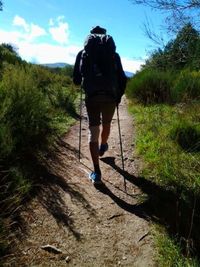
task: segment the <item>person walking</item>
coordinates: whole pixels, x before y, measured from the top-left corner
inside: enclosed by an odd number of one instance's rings
[[[74,67],[73,76],[73,81],[75,85],[81,85],[85,93],[85,101],[89,124],[89,147],[94,169],[89,176],[90,180],[95,184],[101,183],[101,173],[99,161],[99,157],[103,156],[108,149],[108,140],[110,133],[111,123],[115,110],[116,106],[118,106],[124,93],[126,85],[127,79],[122,67],[120,56],[116,51],[116,47],[113,38],[109,35],[106,34],[106,29],[99,26],[92,28],[92,29],[87,37],[83,48],[77,55]]]

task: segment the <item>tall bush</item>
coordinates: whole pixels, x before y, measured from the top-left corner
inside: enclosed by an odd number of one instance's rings
[[[129,81],[126,92],[128,97],[130,98],[134,98],[138,99],[141,103],[145,104],[156,103],[170,102],[171,100],[171,89],[173,82],[173,76],[172,74],[167,72],[163,72],[153,69],[145,69],[138,73]]]
[[[188,69],[181,71],[174,83],[174,85],[172,91],[172,95],[175,102],[188,101],[186,100],[196,99],[200,99],[200,72],[198,71],[191,71]]]
[[[18,152],[25,150],[33,151],[47,143],[48,136],[56,129],[52,125],[52,109],[48,99],[36,86],[29,70],[24,67],[10,65],[5,68],[3,78],[1,83],[0,92],[1,98],[4,98],[0,105],[1,115],[2,131],[9,133],[10,139],[10,147],[12,143],[13,148],[12,152]],[[4,135],[1,133],[2,139],[0,143],[5,144]]]
[[[75,109],[74,102],[77,94],[69,87],[64,87],[58,77],[51,76],[51,73],[45,70],[42,73],[40,67],[32,67],[28,65],[22,66],[8,65],[4,67],[4,71],[0,87],[0,116],[1,120],[0,141],[0,145],[5,153],[16,151],[18,153],[21,151],[31,152],[32,153],[38,149],[42,149],[48,144],[50,139],[54,137],[58,134],[59,128],[58,122],[60,117],[75,113]]]

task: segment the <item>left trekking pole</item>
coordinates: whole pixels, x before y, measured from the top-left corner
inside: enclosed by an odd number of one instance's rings
[[[117,117],[118,125],[119,135],[120,147],[121,153],[122,167],[124,179],[124,187],[126,192],[126,182],[124,174],[125,168],[124,169],[124,164],[123,149],[122,145],[121,130],[120,125],[119,112],[119,108],[117,103]]]
[[[79,162],[81,158],[81,135],[82,121],[82,83],[81,85],[80,100],[80,110],[79,114],[80,116],[79,131]]]

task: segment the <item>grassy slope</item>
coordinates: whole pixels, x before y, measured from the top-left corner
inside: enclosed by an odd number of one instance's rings
[[[164,104],[157,104],[146,106],[133,102],[130,105],[130,111],[133,115],[136,123],[136,148],[137,152],[143,160],[143,164],[141,173],[144,177],[166,189],[176,193],[180,191],[179,199],[182,206],[187,206],[187,212],[193,210],[193,203],[191,199],[191,195],[199,196],[200,188],[200,153],[196,148],[196,144],[187,147],[183,147],[180,141],[180,133],[184,132],[188,127],[192,127],[199,131],[200,111],[200,107],[199,102],[195,101],[187,104],[179,104],[172,106]],[[182,256],[183,248],[180,244],[180,239],[172,237],[170,225],[168,225],[169,232],[160,227],[156,234],[156,238],[159,249],[159,266],[198,266],[196,259],[186,258]],[[180,233],[181,236],[185,235],[184,231],[188,230],[192,226],[192,230],[199,226],[192,223],[190,217],[188,222],[184,216],[183,208],[181,207],[178,211],[180,214],[179,228],[187,229]],[[155,209],[159,209],[159,204],[161,200],[158,199],[158,203],[153,203]],[[193,230],[190,236],[187,236],[188,240],[193,238]],[[185,255],[189,252],[186,250]],[[185,222],[183,227],[183,220]],[[191,140],[191,136],[188,138]]]

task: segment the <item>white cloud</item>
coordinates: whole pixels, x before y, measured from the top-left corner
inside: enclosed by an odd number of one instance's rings
[[[63,15],[61,15],[57,17],[57,21],[60,22],[62,22],[65,18],[65,16]]]
[[[24,38],[24,35],[21,33],[16,31],[8,32],[5,31],[0,29],[0,43],[6,43],[17,44],[20,40]]]
[[[49,26],[53,26],[54,24],[54,22],[52,18],[50,18],[49,21]]]
[[[63,45],[68,43],[69,35],[69,27],[68,23],[63,21],[64,20],[64,16],[58,16],[56,20],[58,24],[58,26],[54,26],[55,24],[53,20],[51,19],[49,23],[51,27],[49,28],[49,32],[50,32],[53,39],[54,40],[60,44],[62,44]]]
[[[135,60],[127,58],[122,57],[121,59],[123,67],[124,70],[127,71],[134,73],[139,70],[140,70],[142,64],[144,64],[144,61],[142,60]]]
[[[77,54],[81,47],[75,46],[62,46],[68,42],[69,28],[68,23],[65,22],[63,16],[59,16],[56,20],[50,19],[49,22],[51,35],[45,31],[45,29],[33,23],[28,23],[21,17],[16,15],[13,20],[13,26],[17,26],[16,30],[6,31],[0,27],[0,43],[10,43],[14,45],[18,48],[18,52],[22,59],[26,60],[30,62],[44,63],[65,62],[70,64],[74,64],[75,58]],[[49,43],[44,43],[38,42],[38,38],[48,34],[50,38],[51,36],[59,43],[56,45],[50,44],[51,39]]]
[[[32,23],[28,24],[25,20],[25,19],[17,15],[16,15],[13,20],[13,25],[16,26],[22,27],[23,30],[19,30],[18,33],[19,36],[20,34],[20,39],[23,39],[27,41],[27,42],[31,42],[32,41],[36,38],[41,36],[46,35],[46,30],[37,25]]]
[[[63,62],[71,64],[74,64],[76,55],[81,48],[77,46],[70,46],[66,47],[58,45],[53,45],[45,43],[38,44],[34,44],[23,42],[21,42],[19,47],[18,45],[18,51],[22,58],[28,61],[29,62],[33,62],[33,58],[36,63],[50,63]]]
[[[22,26],[27,33],[29,30],[29,26],[26,22],[25,19],[17,15],[16,15],[13,20],[13,25],[16,26]]]
[[[45,35],[46,35],[46,31],[44,29],[37,25],[33,24],[31,24],[31,29],[29,35],[30,33],[29,37],[31,40],[38,37]]]

